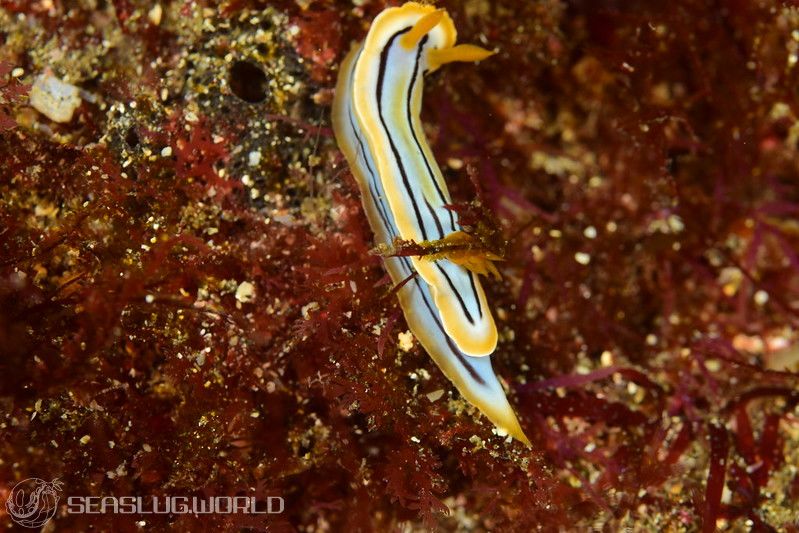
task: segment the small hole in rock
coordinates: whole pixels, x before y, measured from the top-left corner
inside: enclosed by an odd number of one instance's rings
[[[229,80],[231,89],[234,94],[243,100],[252,103],[262,102],[266,98],[267,80],[265,73],[257,66],[252,63],[245,61],[236,61],[230,68]]]
[[[125,142],[129,147],[134,148],[138,146],[139,142],[139,136],[134,128],[130,128],[127,133],[125,137]]]

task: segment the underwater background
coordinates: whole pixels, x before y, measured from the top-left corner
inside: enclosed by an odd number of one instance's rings
[[[339,62],[387,3],[381,0],[0,0],[0,498],[24,478],[60,479],[63,505],[47,527],[56,529],[322,531],[530,531],[534,530],[799,531],[799,17],[796,3],[764,0],[443,1],[464,41],[499,52],[477,65],[448,65],[427,78],[422,115],[427,135],[458,207],[495,231],[504,253],[500,280],[483,279],[501,337],[493,361],[532,448],[506,438],[462,398],[411,336],[373,243],[356,184],[331,134],[330,109]],[[211,495],[281,496],[286,508],[276,515],[75,515],[62,507],[69,494],[102,496]],[[12,525],[3,506],[0,521]]]

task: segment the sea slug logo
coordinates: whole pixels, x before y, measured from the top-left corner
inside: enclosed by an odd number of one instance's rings
[[[50,520],[55,514],[62,485],[57,479],[49,482],[39,478],[28,478],[16,484],[10,493],[6,503],[6,508],[11,519],[19,525],[30,528],[37,528],[42,526]]]
[[[109,514],[164,515],[192,514],[196,516],[207,514],[246,514],[263,515],[282,514],[285,509],[285,500],[279,496],[264,497],[259,500],[253,496],[220,496],[206,497],[188,496],[150,495],[148,496],[67,496],[64,508],[65,514]],[[9,494],[6,504],[6,508],[11,519],[19,525],[31,528],[40,528],[56,515],[62,484],[58,479],[48,482],[39,478],[29,478],[16,484]]]

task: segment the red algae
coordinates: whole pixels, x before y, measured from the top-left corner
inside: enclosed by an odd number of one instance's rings
[[[288,1],[0,0],[0,494],[4,500],[18,481],[33,477],[60,481],[61,499],[51,525],[64,530],[152,528],[287,531],[477,530],[519,531],[573,529],[700,531],[795,531],[799,518],[799,169],[796,164],[799,139],[799,10],[777,1],[697,2],[444,2],[464,42],[481,43],[499,53],[475,66],[450,65],[428,78],[423,109],[425,128],[468,232],[499,257],[500,280],[484,281],[501,335],[493,361],[532,445],[531,449],[500,435],[453,388],[409,333],[371,238],[356,186],[330,132],[329,107],[339,61],[388,2]],[[231,514],[92,515],[69,512],[69,496],[251,496],[261,503],[282,497],[283,511],[267,515]],[[82,103],[68,123],[53,123],[28,105],[28,88],[45,69],[81,90]],[[2,524],[13,523],[2,506]]]

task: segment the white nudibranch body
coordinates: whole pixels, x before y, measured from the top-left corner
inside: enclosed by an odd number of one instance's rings
[[[333,124],[337,140],[347,159],[361,191],[364,208],[378,244],[392,244],[395,238],[418,242],[439,240],[461,230],[456,213],[444,207],[452,202],[446,184],[423,133],[420,118],[423,76],[451,61],[480,61],[492,53],[472,45],[455,45],[456,31],[448,14],[431,6],[410,2],[399,7],[386,9],[375,19],[364,41],[352,49],[341,65],[334,102]],[[529,444],[492,368],[489,356],[497,345],[497,329],[477,274],[446,258],[432,260],[414,257],[387,257],[384,264],[396,284],[418,273],[397,292],[410,329],[443,372],[456,386],[465,398],[480,409],[494,424],[516,438]]]

